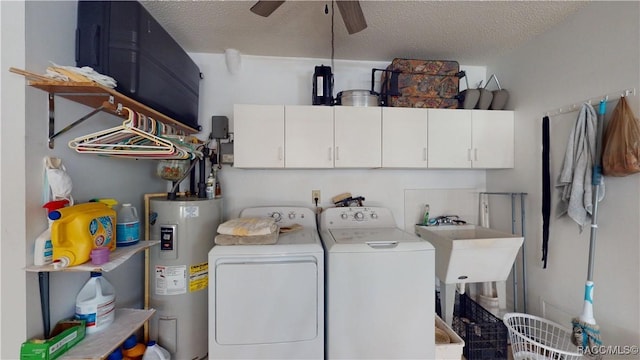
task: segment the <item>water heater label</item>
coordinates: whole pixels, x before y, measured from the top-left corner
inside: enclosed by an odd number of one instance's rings
[[[185,218],[195,218],[199,217],[199,207],[197,206],[185,206],[181,208],[183,212],[182,216]]]
[[[155,295],[174,295],[186,293],[187,285],[187,265],[180,265],[176,266],[155,266]]]
[[[208,262],[204,262],[199,264],[191,265],[189,275],[189,292],[193,292],[206,289],[208,285]]]

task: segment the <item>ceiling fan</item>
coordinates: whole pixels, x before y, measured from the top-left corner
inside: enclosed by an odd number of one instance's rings
[[[349,34],[354,34],[368,27],[360,5],[359,1],[355,0],[335,0],[342,18]],[[264,17],[268,17],[272,13],[281,5],[286,1],[260,0],[250,8],[251,12]]]

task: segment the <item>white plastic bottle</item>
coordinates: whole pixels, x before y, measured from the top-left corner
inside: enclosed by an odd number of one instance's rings
[[[213,199],[215,196],[215,186],[216,180],[213,172],[211,172],[207,179],[206,184],[206,193],[207,199]]]
[[[35,240],[34,259],[34,265],[39,266],[50,264],[53,262],[53,245],[51,239],[51,228],[54,220],[48,219],[48,228],[39,235]],[[46,203],[43,207],[47,209],[48,213],[61,208],[68,204],[68,200],[59,200]]]
[[[171,356],[168,350],[165,349],[160,346],[154,341],[149,341],[145,350],[142,360],[170,360]]]
[[[34,256],[34,265],[39,266],[50,264],[53,262],[53,248],[51,240],[51,225],[52,221],[49,219],[49,227],[37,237],[35,241]]]
[[[115,315],[115,291],[112,285],[104,278],[100,272],[91,272],[91,277],[83,287],[76,297],[76,303],[75,318],[86,320],[86,332],[89,334],[98,332],[106,328],[113,322]]]
[[[131,245],[138,243],[140,238],[140,224],[136,208],[129,203],[124,203],[117,214],[116,233],[116,247],[119,247]]]

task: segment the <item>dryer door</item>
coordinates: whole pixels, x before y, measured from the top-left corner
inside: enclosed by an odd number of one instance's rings
[[[265,344],[311,340],[318,336],[318,289],[318,265],[314,257],[262,257],[245,259],[237,258],[222,259],[216,264],[215,287],[215,336],[217,343],[227,345]]]

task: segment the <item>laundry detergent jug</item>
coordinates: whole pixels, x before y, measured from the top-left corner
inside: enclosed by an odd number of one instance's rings
[[[116,232],[115,228],[116,218],[116,212],[103,203],[95,202],[90,202],[59,209],[49,213],[49,219],[54,220],[51,229],[51,239],[53,247],[53,260],[59,262],[62,267],[78,265],[88,261],[90,257],[91,250],[98,247],[106,247],[113,251],[116,246]]]

